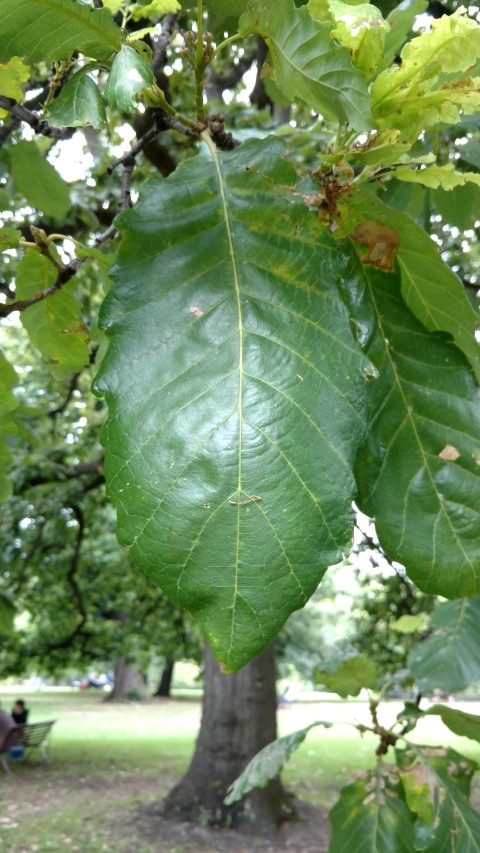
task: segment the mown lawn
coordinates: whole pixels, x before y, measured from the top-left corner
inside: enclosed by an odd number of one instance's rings
[[[188,765],[199,724],[201,707],[198,699],[178,698],[141,703],[109,704],[101,692],[49,690],[29,694],[0,690],[1,705],[8,710],[17,694],[24,695],[30,708],[30,722],[56,718],[50,750],[51,765],[44,767],[34,753],[28,761],[13,764],[10,778],[0,773],[0,849],[6,853],[61,853],[67,849],[87,853],[109,851],[121,853],[180,853],[194,851],[275,850],[275,847],[237,846],[233,837],[197,835],[203,831],[184,826],[177,831],[163,827],[161,832],[138,811],[143,806],[160,802]],[[323,701],[306,703],[298,702],[279,711],[279,728],[282,735],[319,719],[346,724],[312,730],[284,772],[284,783],[300,798],[320,810],[325,828],[327,812],[337,798],[339,789],[350,781],[355,770],[373,766],[376,740],[371,736],[360,737],[351,722],[368,722],[367,703]],[[480,761],[480,751],[477,746],[448,732],[438,718],[431,718],[417,739],[427,743],[449,744]],[[389,703],[384,710],[385,718],[394,719],[401,703]],[[323,840],[311,848],[317,853],[326,849]],[[475,713],[480,709],[469,704],[468,710]],[[308,845],[297,850],[311,850]]]

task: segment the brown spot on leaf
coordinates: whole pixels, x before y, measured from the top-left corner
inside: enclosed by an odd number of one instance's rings
[[[446,444],[442,451],[438,454],[441,459],[445,461],[455,461],[460,457],[460,452],[454,446],[450,444]]]
[[[382,224],[372,220],[361,222],[357,225],[352,235],[355,241],[367,247],[369,253],[361,260],[365,264],[370,264],[379,268],[385,271],[393,271],[394,265],[394,261],[400,242],[400,238],[397,232],[388,226]]]
[[[200,308],[196,306],[192,306],[191,308],[190,306],[190,313],[197,317],[200,317],[204,315],[204,311]]]

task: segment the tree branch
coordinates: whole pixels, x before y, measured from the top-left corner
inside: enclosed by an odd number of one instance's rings
[[[162,22],[162,26],[161,33],[158,38],[154,40],[154,56],[152,64],[152,68],[156,79],[167,63],[167,50],[172,37],[177,18],[177,14],[171,13],[166,15]]]
[[[32,305],[44,300],[59,290],[76,274],[84,259],[75,259],[67,265],[61,268],[54,283],[49,287],[39,292],[29,299],[21,300],[8,304],[4,304],[0,305],[0,317],[6,317],[15,311],[21,311],[25,310]]]
[[[0,95],[0,108],[5,110],[11,114],[18,122],[24,122],[31,126],[36,132],[47,137],[63,140],[71,138],[78,128],[59,128],[50,126],[47,122],[43,121],[33,112],[17,102],[13,99]]]

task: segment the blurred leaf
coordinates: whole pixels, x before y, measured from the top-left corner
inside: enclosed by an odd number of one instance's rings
[[[121,47],[122,31],[115,24],[108,9],[93,9],[75,0],[0,0],[0,19],[2,23],[2,36],[0,40],[0,60],[5,61],[16,55],[25,58],[30,64],[42,61],[48,63],[65,58],[77,50],[90,57],[100,60],[106,59]]]
[[[415,837],[411,850],[433,853],[444,853],[451,850],[463,853],[480,853],[480,817],[468,801],[472,776],[478,767],[476,763],[450,749],[410,746],[406,751],[396,750],[400,774],[409,808],[418,816],[415,826]]]
[[[129,112],[137,103],[135,96],[144,88],[152,86],[154,82],[154,75],[151,67],[139,54],[134,48],[125,45],[114,59],[105,90],[105,96],[111,107],[117,108],[122,112]]]
[[[109,403],[109,419],[102,436],[108,447],[106,466],[109,493],[117,508],[120,539],[131,546],[132,557],[177,602],[192,612],[211,643],[215,656],[231,671],[265,648],[289,615],[308,601],[325,570],[351,544],[351,500],[354,484],[349,465],[364,434],[358,410],[364,411],[365,372],[371,368],[353,341],[348,315],[338,294],[335,267],[338,249],[328,232],[323,233],[295,189],[297,177],[292,165],[283,160],[285,144],[272,137],[245,143],[233,152],[203,154],[185,163],[168,178],[145,183],[136,206],[116,220],[125,235],[102,316],[111,343],[95,385]],[[157,287],[160,270],[164,286]]]
[[[473,227],[478,217],[478,211],[480,208],[480,188],[471,184],[464,186],[460,186],[450,191],[439,189],[434,192],[431,197],[437,212],[442,216],[443,222],[456,227],[460,230],[465,230]]]
[[[404,801],[402,789],[394,769],[380,762],[375,769],[341,790],[339,800],[328,815],[333,828],[328,853],[368,853],[411,853],[415,849],[413,845],[413,824],[412,815]]]
[[[419,630],[424,627],[427,619],[426,614],[421,613],[416,615],[404,615],[395,621],[391,623],[391,628],[402,633],[412,633]]]
[[[444,165],[432,164],[423,168],[416,168],[409,165],[402,165],[397,167],[395,171],[395,178],[399,180],[410,182],[417,182],[423,185],[434,189],[441,188],[448,191],[458,187],[464,186],[469,183],[480,185],[480,174],[473,172],[458,172],[452,162]]]
[[[29,66],[24,64],[18,56],[14,56],[6,63],[0,63],[0,95],[12,98],[17,101],[22,102],[24,96],[22,84],[28,80],[30,75],[30,70]],[[0,118],[4,118],[8,115],[7,111],[0,109]]]
[[[82,70],[71,77],[62,89],[59,96],[48,107],[48,120],[51,125],[61,127],[71,127],[89,125],[97,129],[102,129],[106,124],[106,117],[104,104],[97,85],[93,79]]]
[[[292,754],[304,740],[307,734],[313,727],[321,725],[329,728],[333,724],[329,722],[317,721],[302,729],[280,738],[269,744],[256,754],[236,780],[230,786],[224,801],[225,805],[231,805],[241,799],[253,789],[265,787],[269,781],[277,777]]]
[[[432,693],[435,688],[447,693],[461,690],[480,679],[480,638],[478,630],[480,619],[480,595],[470,599],[463,599],[439,604],[430,619],[429,628],[433,633],[414,647],[409,656],[408,666],[421,693]]]
[[[454,707],[438,704],[425,711],[425,715],[436,715],[441,717],[443,723],[453,732],[457,735],[462,737],[466,737],[480,742],[480,716],[467,713]]]
[[[329,691],[334,692],[344,698],[351,696],[357,696],[363,688],[372,689],[374,690],[378,688],[378,671],[375,663],[364,656],[359,656],[345,660],[335,672],[330,672],[319,669],[315,670],[314,675],[316,683],[324,685]]]
[[[70,208],[70,197],[68,184],[60,177],[52,165],[47,161],[34,142],[24,141],[18,141],[15,145],[10,147],[8,154],[10,160],[12,177],[19,192],[23,194],[29,203],[56,222],[63,222]]]
[[[32,305],[21,313],[21,321],[28,333],[32,343],[52,365],[52,372],[57,376],[65,376],[79,371],[89,363],[89,354],[87,343],[89,337],[81,316],[80,306],[72,294],[69,285],[65,285],[54,294]],[[52,285],[57,276],[57,272],[48,258],[34,250],[29,250],[18,264],[16,280],[16,293],[18,299],[29,299]]]
[[[168,13],[173,13],[178,11],[181,7],[178,0],[144,0],[142,1],[131,4],[129,10],[133,20],[137,21],[147,17],[154,17],[158,18]]]
[[[17,408],[17,402],[12,390],[18,383],[17,374],[0,349],[0,503],[6,500],[12,494],[12,485],[6,473],[12,463],[12,457],[8,445],[8,438],[17,432],[15,420],[11,413]]]
[[[13,635],[13,629],[15,614],[15,608],[9,596],[0,589],[0,636],[9,637]]]
[[[319,23],[311,18],[306,8],[296,8],[292,0],[279,0],[273,3],[268,0],[257,0],[240,19],[240,30],[244,33],[257,32],[266,40],[273,64],[276,84],[286,96],[292,100],[301,99],[312,109],[343,124],[348,123],[357,130],[365,130],[371,127],[370,100],[363,73],[353,67],[349,51],[344,47],[336,46],[330,37],[332,25]]]
[[[0,227],[0,252],[17,247],[22,237],[22,233],[17,228],[9,226]]]

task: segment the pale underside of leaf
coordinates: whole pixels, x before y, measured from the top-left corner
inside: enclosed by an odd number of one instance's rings
[[[139,564],[179,603],[195,613],[218,659],[229,669],[236,669],[267,645],[291,611],[303,606],[328,566],[349,548],[351,533],[350,501],[355,489],[350,466],[363,432],[364,370],[368,365],[352,339],[347,315],[335,289],[335,247],[293,190],[294,172],[281,159],[285,147],[277,139],[247,144],[229,154],[196,157],[165,182],[152,183],[144,189],[137,207],[119,220],[127,232],[103,317],[111,343],[96,386],[108,398],[110,417],[104,431],[108,488],[119,514],[119,535]]]

